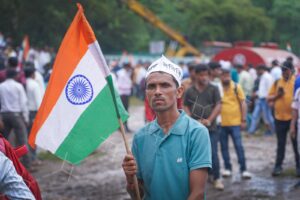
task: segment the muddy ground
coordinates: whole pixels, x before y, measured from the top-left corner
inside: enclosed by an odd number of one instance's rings
[[[33,174],[37,179],[40,185],[44,200],[95,200],[122,200],[129,199],[125,189],[125,180],[121,165],[122,160],[125,153],[125,149],[119,132],[116,132],[93,154],[86,159],[80,166],[72,166],[66,163],[60,161],[44,153],[40,153],[43,162]],[[276,143],[275,137],[256,136],[249,138],[243,138],[247,161],[249,171],[253,173],[253,178],[250,180],[241,180],[238,170],[238,166],[235,152],[231,142],[231,156],[234,169],[233,177],[228,179],[224,179],[225,191],[217,191],[213,189],[211,183],[208,184],[207,191],[207,200],[213,200],[223,199],[250,200],[254,199],[261,200],[273,199],[277,200],[300,199],[300,189],[295,189],[294,186],[300,179],[295,177],[295,167],[290,141],[288,142],[284,166],[284,173],[281,177],[273,178],[271,174],[274,162]],[[142,106],[134,106],[130,108],[131,116],[129,120],[129,125],[131,129],[136,130],[143,126],[143,115],[144,111]],[[127,134],[129,142],[134,134]],[[221,157],[220,158],[221,164],[223,164]]]

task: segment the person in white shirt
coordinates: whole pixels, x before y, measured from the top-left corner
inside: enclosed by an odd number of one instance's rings
[[[46,47],[40,51],[39,54],[38,59],[39,67],[38,65],[38,70],[40,73],[44,73],[44,66],[51,61],[51,55],[48,51],[48,48]]]
[[[18,74],[16,70],[9,68],[6,73],[7,78],[4,82],[0,84],[0,95],[1,113],[3,121],[5,127],[3,131],[3,136],[7,139],[12,129],[16,135],[16,145],[19,146],[23,145],[27,145],[27,133],[26,124],[28,124],[29,120],[27,101],[27,97],[23,86],[19,83],[16,80]],[[21,160],[25,167],[29,167],[30,163],[30,155],[26,154]]]
[[[27,67],[24,69],[26,80],[26,92],[28,100],[29,117],[28,132],[29,133],[30,133],[33,123],[40,105],[42,100],[43,96],[41,93],[40,87],[38,83],[35,79],[35,74],[36,71],[34,67]],[[31,153],[33,163],[39,163],[36,156],[36,150],[31,148],[29,148]]]
[[[282,71],[280,65],[279,67],[279,63],[278,60],[273,60],[272,63],[272,68],[270,73],[274,80],[275,81],[279,80],[282,76]]]
[[[255,69],[254,69],[252,64],[248,64],[248,70],[247,70],[250,74],[254,81],[255,80],[257,79],[257,73]]]
[[[247,99],[249,99],[252,94],[253,87],[254,85],[254,81],[249,72],[245,70],[244,66],[242,65],[237,65],[235,66],[239,74],[239,83],[241,86],[244,92]]]
[[[33,62],[29,62],[29,61],[25,63],[25,67],[23,68],[34,68],[35,70],[34,80],[37,82],[40,90],[41,95],[44,96],[45,90],[45,82],[43,77],[41,73],[37,70],[36,66]]]
[[[129,105],[129,97],[131,96],[132,86],[132,68],[130,63],[126,63],[122,66],[124,67],[118,71],[116,75],[117,77],[117,84],[119,93],[123,104],[125,109],[128,111]],[[127,122],[124,123],[127,133],[132,131],[128,128]]]
[[[260,77],[260,80],[257,92],[256,93],[257,98],[255,102],[255,106],[254,110],[252,114],[252,120],[249,128],[248,131],[249,134],[254,134],[255,132],[260,119],[261,114],[263,114],[263,118],[268,130],[265,133],[265,135],[271,135],[276,132],[275,131],[274,119],[272,113],[271,109],[267,102],[266,97],[268,96],[270,88],[271,88],[274,81],[272,77],[268,71],[268,68],[264,65],[259,65],[257,68],[257,72]]]

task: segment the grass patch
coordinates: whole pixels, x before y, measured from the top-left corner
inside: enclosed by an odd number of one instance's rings
[[[61,161],[64,161],[47,151],[43,152],[41,152],[36,156],[41,160],[46,160],[58,162]],[[93,153],[88,156],[88,158],[98,158],[103,156],[107,154],[104,152],[100,152],[94,151]]]
[[[295,168],[286,168],[285,170],[284,168],[282,175],[285,176],[296,176],[296,173]]]
[[[62,160],[59,158],[47,151],[44,152],[40,152],[37,156],[39,159],[44,160],[56,161],[57,162]]]

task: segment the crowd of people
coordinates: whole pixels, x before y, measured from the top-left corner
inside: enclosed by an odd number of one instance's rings
[[[246,137],[251,137],[255,134],[261,134],[261,130],[266,137],[277,135],[277,146],[274,169],[270,173],[274,176],[280,176],[283,170],[282,167],[285,155],[286,142],[288,137],[289,130],[292,130],[291,140],[295,156],[296,170],[296,176],[300,178],[299,153],[297,147],[296,131],[297,119],[292,124],[292,105],[294,93],[299,86],[295,86],[296,76],[296,70],[294,67],[292,58],[288,57],[282,64],[275,59],[270,67],[263,64],[257,66],[236,64],[227,61],[203,63],[195,63],[195,62],[179,65],[183,71],[183,77],[182,84],[185,90],[183,98],[177,100],[177,108],[182,109],[190,116],[195,119],[208,128],[212,149],[212,166],[211,175],[214,187],[222,191],[224,187],[221,176],[226,177],[232,176],[232,167],[228,145],[229,136],[231,137],[235,148],[242,178],[249,179],[253,176],[247,169],[245,153],[242,140],[243,132]],[[145,83],[145,79],[148,63],[144,65],[141,72],[141,62],[138,63],[139,68],[129,67],[127,62],[127,78],[132,81],[131,86],[132,91],[140,89],[144,91]],[[155,113],[149,104],[148,99],[144,97],[145,103],[145,114],[146,122],[151,122],[156,118]],[[221,153],[224,163],[224,168],[221,172],[218,155],[218,147],[220,143],[221,149]],[[141,77],[140,82],[135,82],[132,78],[138,74]],[[128,96],[134,94],[139,97],[138,93],[130,93],[128,88]],[[124,82],[119,82],[118,87],[124,86]],[[295,109],[298,109],[294,102]]]
[[[137,177],[140,191],[147,199],[156,194],[165,195],[157,188],[162,184],[157,182],[153,187],[151,180],[157,181],[158,176],[163,178],[164,187],[169,186],[168,195],[181,195],[187,199],[192,199],[196,194],[198,198],[205,196],[203,178],[205,181],[205,169],[212,168],[209,172],[209,179],[213,181],[214,189],[224,190],[224,185],[221,176],[225,178],[232,176],[232,167],[228,145],[229,137],[231,137],[237,155],[239,166],[239,170],[243,179],[251,179],[252,175],[247,169],[247,164],[242,139],[244,130],[247,137],[257,134],[261,115],[265,125],[264,132],[265,137],[276,135],[277,145],[275,164],[271,176],[280,176],[283,170],[282,165],[284,160],[286,143],[289,130],[295,156],[296,168],[296,176],[300,177],[299,159],[300,145],[299,136],[297,141],[297,123],[300,110],[299,105],[300,77],[296,78],[296,70],[293,64],[293,59],[289,57],[281,64],[275,59],[270,67],[263,64],[256,66],[235,64],[227,61],[203,63],[189,63],[186,69],[176,69],[176,64],[174,64],[163,57],[151,64],[145,75],[145,92],[147,97],[145,100],[146,114],[152,117],[146,118],[147,124],[134,137],[132,148],[133,155],[126,155],[123,162],[123,167],[127,180],[127,189],[132,198],[137,198],[134,189],[134,173]],[[200,132],[204,125],[207,129],[211,145],[204,145],[205,137],[200,142],[195,138],[192,143],[190,134],[197,131],[203,138],[205,134]],[[189,180],[190,186],[190,193],[177,192],[175,182],[188,185],[185,178],[186,174],[184,165],[190,170]],[[182,171],[178,170],[172,160],[174,151],[177,156],[186,155],[177,159],[177,164],[183,160]],[[221,153],[224,163],[224,169],[221,174],[218,152],[219,142],[221,147]],[[191,125],[186,128],[186,114],[197,121],[199,130],[195,126],[194,122],[187,122]],[[177,71],[181,71],[181,79],[185,70],[190,74],[180,83],[178,79]],[[199,184],[198,192],[194,191],[193,184]],[[184,173],[183,177],[176,177],[177,173]],[[211,147],[211,150],[206,150],[203,146]],[[211,160],[206,157],[209,152]],[[149,115],[146,110],[153,111]],[[172,134],[179,136],[177,140]],[[197,149],[195,153],[189,149]],[[175,177],[171,178],[171,172]],[[168,166],[169,170],[164,168]]]
[[[0,114],[0,140],[1,164],[3,171],[1,178],[0,200],[3,194],[10,199],[41,199],[40,191],[37,183],[34,178],[30,175],[29,171],[36,170],[36,166],[42,163],[37,157],[36,150],[30,148],[27,141],[35,116],[38,110],[45,92],[46,86],[50,76],[52,63],[54,58],[53,50],[47,47],[40,49],[32,48],[26,53],[21,47],[13,48],[13,41],[10,37],[5,38],[0,32],[0,103],[1,107]]]
[[[27,145],[27,139],[31,129],[33,121],[41,103],[51,72],[52,63],[55,55],[51,49],[47,47],[40,49],[31,48],[25,58],[23,49],[21,47],[13,48],[13,42],[11,38],[5,38],[0,32],[0,92],[1,114],[1,132],[7,140],[12,135],[11,132],[16,134],[12,137],[15,139],[14,143],[16,146]],[[30,152],[22,157],[22,161],[25,167],[29,169],[33,166],[40,163],[36,156],[36,151],[30,148]]]
[[[273,61],[271,67],[263,64],[256,66],[249,64],[237,64],[226,61],[203,63],[198,61],[186,63],[182,62],[177,63],[182,72],[179,77],[175,74],[179,71],[169,72],[175,79],[177,87],[182,86],[182,95],[176,96],[176,110],[172,111],[174,116],[184,121],[180,123],[180,128],[185,128],[187,122],[196,127],[186,116],[187,114],[201,125],[207,127],[210,144],[209,149],[201,149],[201,151],[210,152],[211,166],[207,157],[207,165],[198,165],[206,168],[212,168],[209,172],[213,185],[216,189],[221,190],[225,188],[221,177],[232,177],[232,166],[228,144],[231,137],[237,155],[241,177],[245,179],[251,179],[252,175],[247,169],[247,165],[241,131],[245,132],[244,136],[251,137],[262,130],[266,137],[276,135],[277,145],[275,164],[271,175],[276,176],[281,176],[287,140],[289,131],[295,156],[296,170],[296,176],[300,177],[299,149],[300,141],[297,137],[297,126],[299,122],[298,118],[300,110],[300,78],[296,76],[296,70],[292,58],[288,57],[282,64],[277,60]],[[1,132],[7,140],[14,132],[15,146],[27,145],[27,138],[40,105],[51,73],[51,68],[55,55],[50,48],[38,49],[31,48],[25,59],[21,48],[12,48],[12,42],[10,38],[5,38],[0,33],[0,89],[1,117],[0,124]],[[128,110],[130,103],[130,97],[135,96],[144,102],[145,108],[145,124],[152,124],[156,120],[164,121],[164,117],[168,118],[169,116],[161,113],[158,106],[155,111],[155,106],[160,104],[164,99],[157,99],[153,102],[148,97],[155,94],[147,95],[152,87],[157,87],[156,79],[163,81],[165,77],[157,75],[151,77],[149,71],[153,74],[156,65],[148,61],[135,60],[133,56],[125,52],[120,59],[107,60],[124,107]],[[30,149],[29,153],[23,156],[21,160],[26,168],[33,170],[34,166],[40,164],[35,150]],[[152,161],[148,159],[144,160],[143,155],[138,155],[136,147],[132,147],[136,158],[146,163]],[[224,164],[224,169],[220,170],[220,162],[218,154],[219,145]],[[161,130],[161,135],[173,129],[169,124],[166,130]],[[125,127],[127,132],[133,132],[126,122]],[[127,156],[126,161],[131,162],[135,159],[131,156]],[[204,138],[196,138],[204,146],[202,139],[206,140],[205,135]],[[169,85],[161,85],[162,89],[168,89]],[[179,157],[176,162],[182,162],[183,158]],[[168,64],[168,60],[160,61]],[[154,146],[158,145],[155,138]],[[181,134],[178,129],[175,134]],[[139,173],[138,178],[143,177]]]

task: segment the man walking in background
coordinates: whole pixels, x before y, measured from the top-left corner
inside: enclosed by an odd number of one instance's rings
[[[195,71],[196,83],[186,91],[184,98],[184,106],[186,113],[194,119],[208,128],[211,142],[212,150],[212,173],[214,181],[214,187],[219,190],[223,190],[224,186],[220,178],[220,168],[218,155],[218,151],[219,133],[217,129],[216,118],[219,114],[221,109],[221,100],[218,88],[209,82],[209,70],[208,66],[203,64],[196,65]]]
[[[274,105],[275,129],[276,129],[277,143],[276,159],[274,168],[272,174],[274,176],[279,176],[282,172],[282,166],[285,155],[285,151],[286,143],[288,132],[290,128],[290,124],[292,117],[292,112],[291,103],[292,105],[294,87],[295,77],[292,72],[293,70],[293,66],[291,62],[285,61],[282,66],[282,76],[279,80],[274,82],[269,93],[268,101]],[[292,143],[295,156],[296,166],[296,172],[297,176],[300,176],[300,170],[299,155],[297,151],[297,142],[295,138],[291,138]]]
[[[29,117],[28,132],[29,133],[30,133],[34,120],[41,103],[43,97],[41,93],[40,87],[38,83],[35,79],[35,71],[36,71],[34,67],[28,67],[24,69],[26,80],[26,92],[28,100]],[[37,159],[36,154],[36,150],[29,147],[31,153],[32,159],[32,163],[38,164],[39,162]]]
[[[21,84],[16,81],[18,73],[15,69],[8,69],[6,75],[7,79],[0,85],[0,93],[1,113],[5,126],[3,134],[6,139],[8,138],[11,131],[14,130],[16,137],[16,145],[20,146],[23,145],[27,145],[27,138],[28,134],[27,131],[26,126],[29,122],[28,108],[27,103],[27,99],[26,94],[24,88]],[[24,166],[28,168],[30,167],[30,157],[27,153],[22,159]]]
[[[119,93],[123,104],[125,109],[126,109],[127,112],[129,108],[129,101],[132,91],[132,72],[133,74],[132,68],[130,63],[126,63],[122,66],[124,67],[118,71],[116,75],[117,79],[117,84]],[[127,121],[123,124],[125,125],[126,132],[133,132],[129,129],[128,125],[128,123]]]
[[[244,93],[239,85],[235,83],[231,80],[230,72],[230,68],[224,67],[222,69],[221,82],[222,80],[223,92],[224,96],[222,97],[221,120],[221,133],[220,137],[222,154],[224,161],[225,169],[223,172],[223,176],[226,177],[231,176],[232,172],[232,166],[230,160],[228,145],[228,137],[231,136],[237,154],[238,160],[240,167],[240,171],[243,178],[248,179],[252,177],[250,173],[247,171],[245,155],[243,146],[242,142],[241,129],[246,127],[246,106]]]
[[[269,105],[268,104],[266,97],[267,97],[271,87],[273,83],[273,79],[265,65],[260,65],[257,67],[257,71],[260,78],[257,93],[256,91],[257,100],[256,98],[254,110],[252,114],[252,118],[250,126],[248,130],[249,135],[250,134],[254,134],[257,128],[258,124],[259,123],[261,114],[263,114],[263,118],[265,123],[267,124],[267,130],[264,135],[272,135],[275,131],[274,118],[273,118],[271,109]]]

